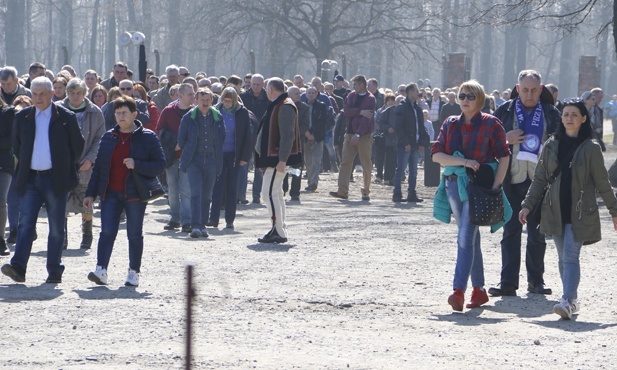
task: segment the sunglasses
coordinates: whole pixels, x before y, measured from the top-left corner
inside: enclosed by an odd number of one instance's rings
[[[187,77],[190,76],[190,73],[185,73],[183,74],[180,75]]]
[[[469,94],[461,93],[458,95],[458,99],[461,101],[465,100],[472,101],[476,100],[476,96],[473,94]]]
[[[121,91],[129,91],[133,88],[127,88],[129,87],[121,88],[123,87],[119,88]]]
[[[584,101],[580,98],[571,98],[563,101],[564,104],[571,104],[580,103],[584,103]]]

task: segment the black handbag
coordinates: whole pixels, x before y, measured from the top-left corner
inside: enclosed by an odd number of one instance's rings
[[[477,173],[470,169],[467,169],[469,180],[467,190],[469,205],[469,215],[471,223],[480,226],[488,226],[496,224],[504,220],[504,204],[502,190],[502,186],[496,189],[492,189],[492,185],[494,180],[494,173],[491,167],[483,163]]]
[[[150,177],[141,175],[135,171],[131,170],[131,174],[135,183],[136,188],[139,195],[140,201],[146,203],[150,201],[154,200],[164,195],[165,193],[157,177]]]

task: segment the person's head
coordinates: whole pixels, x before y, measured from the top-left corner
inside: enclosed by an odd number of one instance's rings
[[[378,80],[375,78],[371,78],[367,80],[367,90],[373,94],[374,94],[377,92],[379,85]]]
[[[179,69],[179,81],[180,83],[184,81],[184,79],[190,76],[190,72],[189,72],[188,68],[184,67],[185,66],[180,66]]]
[[[146,79],[148,79],[153,76],[155,75],[153,70],[149,68],[147,68],[146,71]]]
[[[21,95],[17,97],[13,100],[13,104],[16,110],[19,111],[27,107],[32,106],[32,99],[26,95]]]
[[[179,84],[175,84],[177,85],[173,85],[169,90],[169,93],[171,101],[174,101],[178,99],[178,96]]]
[[[454,105],[456,102],[456,94],[452,91],[448,93],[447,96],[449,104]]]
[[[417,100],[420,96],[419,88],[418,87],[417,83],[413,82],[411,82],[405,86],[404,96],[411,102],[413,102]]]
[[[107,96],[107,100],[108,102],[112,102],[116,99],[122,96],[122,94],[119,88],[117,87],[113,87],[108,91]]]
[[[244,77],[244,88],[247,89],[250,87],[252,75],[254,74],[250,73],[247,73]]]
[[[397,94],[401,96],[406,97],[406,89],[407,85],[403,84],[402,84],[398,86],[397,90]]]
[[[603,91],[601,88],[597,87],[595,89],[594,87],[591,91],[595,96],[595,104],[599,106],[603,99]]]
[[[544,86],[549,90],[549,91],[552,95],[555,102],[556,103],[557,103],[559,91],[558,92],[558,87],[554,84],[551,83]]]
[[[138,113],[137,110],[137,105],[134,99],[130,96],[122,95],[114,100],[113,103],[114,113],[116,121],[119,126],[121,131],[126,131],[133,127],[136,118]]]
[[[521,102],[525,108],[530,109],[536,107],[540,99],[540,95],[543,87],[541,81],[541,77],[540,73],[534,70],[524,70],[519,73],[518,79],[518,83],[516,86],[519,96]]]
[[[198,108],[202,113],[202,114],[206,114],[208,112],[213,101],[213,93],[210,89],[204,88],[199,88],[195,94],[195,96]]]
[[[388,107],[393,106],[395,103],[396,96],[394,94],[390,93],[388,94],[386,94],[384,100],[384,105]]]
[[[592,107],[596,105],[595,94],[594,94],[590,91],[586,91],[581,95],[580,99],[584,102],[582,103],[586,106],[587,110],[591,109]]]
[[[238,93],[235,87],[231,86],[229,86],[222,91],[220,98],[220,100],[225,108],[230,109],[234,107],[238,106]]]
[[[64,99],[66,96],[67,80],[63,77],[58,77],[54,78],[53,83],[54,95],[59,99]]]
[[[194,91],[196,91],[198,88],[198,84],[196,79],[192,77],[188,77],[184,79],[182,83],[187,83],[193,86]]]
[[[501,98],[501,93],[497,90],[493,90],[492,95],[495,99],[497,99]]]
[[[15,67],[9,66],[5,66],[0,71],[0,86],[4,92],[10,94],[14,92],[17,88],[19,81],[18,77],[18,73]]]
[[[296,103],[301,100],[301,94],[302,94],[300,90],[296,85],[289,87],[287,90],[288,95],[292,100],[295,104]]]
[[[307,101],[310,105],[311,104],[316,100],[319,93],[316,88],[317,87],[311,86],[309,86],[306,91],[306,95]]]
[[[31,80],[38,77],[45,76],[45,74],[46,68],[44,64],[37,62],[33,62],[29,67],[29,76]]]
[[[122,94],[128,96],[132,96],[134,88],[134,84],[131,80],[125,79],[126,80],[121,80],[119,83],[119,88]]]
[[[77,75],[75,69],[70,65],[63,65],[65,66],[61,67],[61,70],[64,70],[70,73],[72,79],[73,78],[77,77]]]
[[[403,95],[397,95],[395,101],[395,105],[399,105],[401,104],[404,99],[405,101],[405,96]]]
[[[563,102],[562,120],[562,124],[558,126],[555,135],[558,139],[563,137],[566,135],[574,137],[577,136],[580,138],[592,138],[593,130],[591,126],[591,122],[586,105],[582,99],[571,99]]]
[[[180,108],[185,109],[189,107],[195,100],[195,93],[196,89],[190,84],[183,83],[178,86],[178,97]]]
[[[355,75],[351,80],[353,86],[353,90],[358,94],[362,94],[366,93],[367,89],[367,81],[364,75]]]
[[[458,100],[461,107],[461,111],[470,118],[482,110],[486,100],[486,95],[483,87],[477,80],[470,80],[461,84],[459,89]]]
[[[212,84],[212,86],[211,91],[216,94],[220,95],[224,87],[222,83],[218,82],[216,82]]]
[[[54,94],[53,86],[52,81],[45,77],[42,76],[34,78],[31,82],[31,90],[33,105],[39,110],[44,110],[48,108],[52,102],[52,98]]]
[[[323,90],[323,86],[322,81],[320,77],[314,76],[311,81],[311,85],[316,88],[318,92],[322,92]]]
[[[429,111],[425,109],[423,111],[422,109],[423,115],[423,117],[425,121],[428,121],[429,119]]]
[[[203,78],[198,81],[198,88],[209,88],[209,90],[212,86],[212,84],[208,78]]]
[[[328,82],[327,82],[325,83],[324,84],[324,91],[327,95],[332,96],[334,93],[334,86],[332,83]]]
[[[153,75],[154,76],[150,76],[147,81],[148,81],[148,87],[150,91],[157,90],[159,89],[159,79],[158,77]]]
[[[208,77],[211,83],[213,84],[219,82],[220,82],[219,78],[215,76],[212,76]]]
[[[260,74],[254,74],[251,78],[251,89],[254,95],[256,96],[261,93],[264,83],[264,77]]]
[[[273,77],[268,80],[266,87],[267,98],[271,101],[273,101],[285,92],[286,87],[282,79],[278,77]]]
[[[97,72],[91,69],[90,69],[85,72],[84,77],[84,81],[86,85],[90,90],[94,88],[98,83],[98,76]]]
[[[334,77],[334,84],[336,89],[339,89],[344,88],[345,80],[343,76],[342,75],[338,75]]]
[[[96,105],[100,108],[107,102],[107,93],[106,89],[102,86],[100,85],[96,85],[95,87],[91,89],[89,99]]]
[[[147,92],[144,86],[140,83],[136,83],[135,82],[132,96],[136,99],[140,99],[147,102],[148,101],[148,97]]]
[[[78,78],[73,78],[67,83],[66,90],[66,94],[69,100],[70,104],[74,107],[78,107],[82,105],[86,97],[88,89],[84,81]]]
[[[169,85],[172,86],[178,83],[180,74],[178,65],[173,64],[166,67],[166,77]]]
[[[303,88],[305,86],[303,76],[298,74],[299,75],[295,75],[293,79],[294,85],[295,86],[299,88]]]
[[[65,70],[62,70],[57,73],[56,77],[63,77],[67,82],[72,78],[73,78],[69,72]],[[54,80],[52,79],[51,79],[52,81]]]
[[[434,88],[432,91],[432,96],[434,101],[438,101],[440,98],[441,94],[441,90],[438,88]]]
[[[113,77],[115,81],[119,82],[128,78],[128,68],[127,64],[121,61],[119,61],[114,64],[113,69]]]
[[[227,87],[233,87],[237,90],[236,91],[238,94],[242,92],[242,87],[243,81],[239,76],[235,75],[232,75],[228,78],[227,83]]]

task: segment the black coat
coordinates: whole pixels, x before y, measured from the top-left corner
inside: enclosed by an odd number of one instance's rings
[[[85,142],[74,114],[64,107],[51,103],[52,115],[49,130],[49,137],[52,165],[52,180],[55,194],[59,196],[67,193],[75,188],[78,184],[77,169],[78,163],[84,147]],[[24,109],[15,115],[13,130],[13,150],[19,161],[15,181],[18,194],[24,195],[29,176],[36,129],[36,124],[35,120],[36,108],[32,106]]]
[[[12,175],[14,172],[15,163],[13,154],[11,136],[12,138],[12,130],[15,113],[14,106],[6,105],[0,110],[0,172],[8,173]]]
[[[323,103],[317,100],[314,101],[311,117],[312,126],[308,130],[310,134],[314,136],[316,142],[322,142],[325,138],[327,122],[329,118],[328,113],[328,107]]]
[[[397,137],[399,146],[405,146],[410,145],[412,150],[417,149],[419,145],[426,147],[430,146],[430,139],[424,125],[424,120],[422,110],[416,103],[411,104],[407,98],[398,106],[396,106],[395,115],[395,130]],[[419,140],[416,140],[416,134],[419,134]],[[419,133],[415,131],[417,126]]]
[[[241,103],[235,113],[235,153],[234,166],[239,166],[240,161],[249,162],[254,147],[252,135],[253,130],[252,128],[257,120],[254,114],[243,105]],[[220,111],[223,107],[222,102],[215,107]]]

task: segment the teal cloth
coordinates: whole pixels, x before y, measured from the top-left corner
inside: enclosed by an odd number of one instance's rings
[[[451,175],[457,175],[457,184],[461,201],[464,202],[468,200],[467,187],[469,180],[465,166],[445,166],[440,182],[435,194],[433,208],[433,216],[438,220],[445,223],[450,223],[452,212],[445,188],[445,177]],[[502,195],[504,203],[504,220],[491,226],[491,233],[496,232],[508,222],[512,216],[512,208],[503,190]],[[493,171],[496,171],[498,163],[489,163]],[[463,154],[457,151],[452,155],[459,157],[464,158]]]

